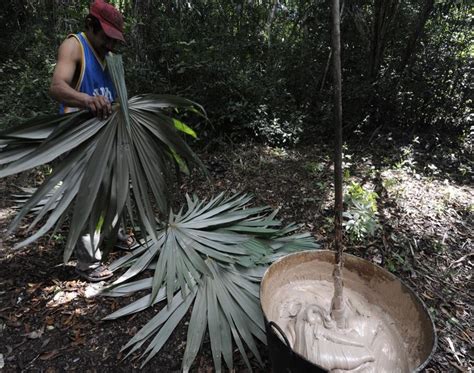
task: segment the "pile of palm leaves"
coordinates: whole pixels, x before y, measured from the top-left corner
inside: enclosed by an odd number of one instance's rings
[[[208,201],[187,196],[187,206],[176,213],[169,210],[168,182],[172,163],[185,170],[194,165],[204,169],[201,162],[179,135],[181,131],[195,137],[195,133],[182,122],[165,114],[178,107],[191,110],[205,117],[205,111],[194,102],[173,96],[141,95],[128,100],[120,56],[111,56],[106,60],[118,93],[118,101],[110,118],[101,121],[84,111],[35,119],[19,126],[0,133],[0,177],[11,175],[60,159],[52,173],[38,189],[23,189],[30,197],[24,201],[20,195],[18,202],[23,205],[10,226],[10,233],[16,229],[27,215],[35,214],[29,230],[41,223],[41,228],[16,247],[27,245],[68,219],[69,229],[63,260],[68,261],[78,240],[86,231],[92,235],[99,228],[103,237],[114,236],[122,218],[130,222],[143,237],[132,253],[111,264],[111,270],[127,269],[107,290],[106,296],[123,296],[149,289],[147,295],[108,316],[112,319],[138,312],[162,301],[166,305],[123,347],[130,355],[147,343],[143,356],[145,364],[159,351],[191,307],[192,311],[182,366],[184,371],[188,371],[198,352],[208,331],[216,371],[222,371],[222,359],[230,370],[233,366],[233,348],[234,342],[250,370],[251,366],[246,351],[251,351],[258,362],[262,363],[255,339],[265,343],[264,323],[259,304],[259,282],[267,265],[280,256],[295,250],[313,249],[317,246],[309,234],[296,234],[296,225],[283,227],[269,207],[249,207],[250,197],[244,195],[218,196]],[[142,272],[153,273],[153,277],[137,280],[133,278]]]

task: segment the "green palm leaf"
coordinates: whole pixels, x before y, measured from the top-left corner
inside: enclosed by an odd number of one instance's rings
[[[168,182],[172,163],[180,162],[182,168],[197,166],[204,170],[203,164],[179,135],[180,131],[196,138],[194,131],[179,120],[167,116],[161,111],[168,108],[175,109],[179,107],[206,115],[201,106],[187,99],[166,95],[146,95],[136,96],[128,100],[120,56],[107,56],[107,64],[118,95],[118,104],[113,104],[113,113],[107,120],[101,121],[84,110],[70,114],[40,117],[0,133],[0,178],[36,167],[62,157],[61,161],[41,187],[37,189],[12,222],[9,232],[14,232],[28,212],[35,212],[37,216],[30,229],[45,217],[47,222],[35,234],[16,246],[21,247],[35,240],[69,216],[70,228],[64,253],[64,261],[68,260],[79,237],[86,231],[92,233],[101,224],[103,237],[111,233],[124,215],[133,220],[136,212],[137,223],[144,235],[149,235],[157,241],[156,233],[159,228],[155,218],[155,205],[164,216],[168,211]]]
[[[167,300],[166,305],[124,347],[129,354],[149,343],[142,356],[145,364],[159,351],[192,305],[192,312],[188,327],[187,341],[182,363],[183,372],[188,372],[201,347],[206,331],[209,335],[216,372],[222,371],[222,359],[230,370],[234,367],[232,353],[234,343],[251,371],[251,367],[246,351],[251,351],[259,363],[263,364],[257,347],[256,340],[266,343],[263,317],[259,304],[259,283],[268,264],[277,257],[291,251],[313,249],[319,247],[308,233],[294,234],[295,224],[283,227],[269,208],[256,208],[249,205],[252,197],[245,195],[230,195],[221,194],[207,201],[186,195],[187,206],[177,214],[171,212],[166,227],[156,232],[157,242],[152,236],[148,237],[150,249],[139,247],[129,256],[112,263],[113,268],[125,267],[130,261],[131,267],[104,294],[111,296],[122,296],[146,289],[150,290],[149,294],[108,316],[109,320],[140,311],[152,304]],[[129,283],[124,283],[141,272],[154,268],[154,276]],[[240,227],[253,228],[242,233]]]

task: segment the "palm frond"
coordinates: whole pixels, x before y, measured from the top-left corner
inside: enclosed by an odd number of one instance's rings
[[[192,304],[192,312],[188,327],[187,341],[182,363],[183,372],[189,370],[202,344],[205,333],[209,332],[212,354],[216,371],[222,371],[222,359],[229,369],[233,368],[233,348],[234,342],[250,370],[251,365],[246,352],[251,351],[261,365],[262,363],[255,340],[266,342],[263,318],[259,304],[259,283],[268,264],[278,256],[291,251],[314,249],[319,247],[308,233],[294,233],[295,225],[283,227],[269,207],[250,207],[251,197],[246,195],[230,195],[221,194],[207,201],[186,195],[187,206],[178,213],[170,213],[167,225],[156,233],[157,241],[150,237],[149,249],[139,247],[129,256],[111,264],[114,269],[130,265],[129,269],[103,294],[110,296],[124,296],[138,291],[149,290],[147,295],[110,315],[106,319],[110,320],[143,310],[148,306],[166,300],[166,305],[123,348],[130,354],[141,348],[145,343],[149,343],[142,356],[144,365],[161,349],[172,331],[178,325]],[[154,276],[129,283],[125,283],[142,271],[154,269]]]
[[[167,117],[162,111],[167,108],[181,108],[198,112],[205,117],[205,112],[201,106],[187,99],[166,95],[146,95],[136,96],[128,100],[120,56],[107,56],[107,63],[118,94],[118,104],[113,105],[113,114],[103,122],[86,111],[37,118],[0,133],[0,178],[45,164],[61,157],[61,161],[41,187],[37,189],[12,222],[9,232],[14,232],[28,213],[32,211],[38,214],[30,229],[42,219],[47,219],[39,231],[15,247],[21,247],[37,239],[63,220],[66,216],[70,218],[70,228],[64,253],[64,261],[68,260],[79,237],[87,231],[92,233],[101,221],[103,237],[112,232],[123,215],[128,215],[132,220],[136,211],[137,224],[145,235],[155,236],[157,229],[155,206],[165,217],[169,209],[168,182],[172,163],[180,162],[182,169],[197,166],[205,171],[205,167],[178,133],[183,133],[196,137],[194,131],[176,118]]]
[[[202,274],[213,275],[203,259],[212,258],[224,263],[236,263],[245,266],[267,253],[252,249],[247,243],[251,237],[243,234],[236,234],[229,230],[243,222],[250,221],[263,231],[271,224],[279,224],[277,221],[262,219],[259,226],[258,221],[250,220],[259,215],[270,210],[266,207],[258,208],[247,207],[252,197],[244,195],[234,195],[229,197],[221,194],[206,203],[195,196],[187,196],[187,209],[185,213],[179,214],[170,213],[166,228],[160,230],[156,233],[157,241],[150,237],[153,242],[151,249],[144,252],[134,263],[115,283],[121,283],[135,276],[149,264],[154,256],[158,257],[156,267],[162,270],[155,270],[152,298],[163,285],[167,285],[169,302],[176,289],[174,280],[169,284],[168,279],[174,279],[178,274],[187,273],[180,279],[191,286],[191,281],[197,282]]]

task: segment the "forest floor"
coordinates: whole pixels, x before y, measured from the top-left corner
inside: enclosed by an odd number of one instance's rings
[[[427,367],[426,372],[471,371],[474,363],[472,318],[473,296],[472,292],[474,212],[474,189],[469,168],[473,165],[466,153],[451,149],[426,146],[419,141],[396,145],[386,136],[368,148],[366,144],[349,145],[344,151],[345,185],[353,181],[377,193],[378,216],[381,227],[374,236],[361,243],[347,242],[346,251],[381,265],[401,278],[425,303],[434,320],[438,338],[438,347]],[[88,297],[93,286],[77,279],[74,270],[74,263],[62,264],[62,249],[66,232],[59,232],[20,251],[12,251],[13,245],[27,235],[25,226],[14,236],[5,236],[0,238],[0,371],[62,372],[67,371],[96,372],[126,372],[140,370],[140,353],[125,359],[119,349],[164,305],[159,305],[130,317],[113,321],[102,321],[103,316],[130,302],[129,298]],[[199,153],[213,176],[211,183],[196,174],[184,180],[179,190],[205,197],[224,191],[252,193],[255,197],[255,204],[280,208],[279,216],[286,222],[299,222],[325,248],[330,248],[333,226],[331,149],[325,145],[302,146],[289,150],[253,144],[230,146],[216,143]],[[0,230],[4,236],[14,212],[11,194],[18,191],[18,186],[36,186],[42,179],[42,172],[37,171],[0,180]],[[142,371],[178,372],[185,348],[186,323],[182,322],[165,347]],[[191,371],[213,372],[209,340],[206,339]],[[235,372],[246,371],[243,360],[235,353]],[[252,359],[256,371],[268,372],[270,368],[267,357],[263,369]],[[114,252],[111,257],[116,258],[124,253]],[[261,345],[263,357],[268,356]]]

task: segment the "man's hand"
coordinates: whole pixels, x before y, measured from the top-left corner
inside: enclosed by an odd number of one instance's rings
[[[110,101],[106,97],[102,96],[93,96],[85,95],[84,102],[83,106],[92,112],[96,116],[100,119],[103,120],[107,119],[112,113],[112,107]]]

